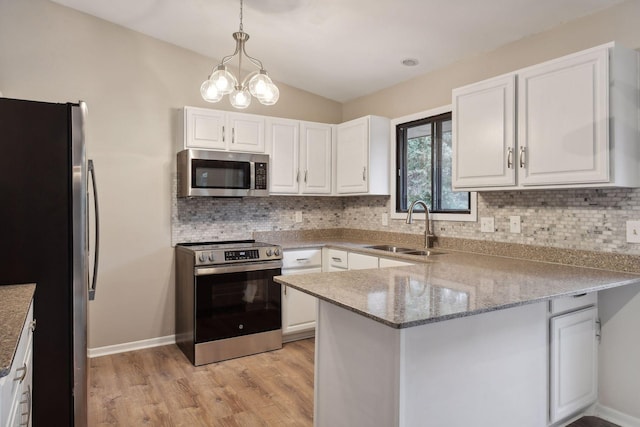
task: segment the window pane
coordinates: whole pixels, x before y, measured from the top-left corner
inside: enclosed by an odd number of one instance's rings
[[[431,124],[413,127],[408,129],[407,134],[407,157],[406,162],[407,168],[406,172],[407,180],[407,206],[412,202],[416,200],[424,200],[431,208],[432,168],[432,139]],[[422,210],[421,205],[419,210],[417,206],[415,211]]]
[[[441,160],[442,172],[441,180],[442,186],[442,192],[441,209],[445,211],[452,210],[466,210],[470,209],[469,202],[469,192],[452,192],[452,185],[452,123],[450,119],[442,123],[442,162]]]

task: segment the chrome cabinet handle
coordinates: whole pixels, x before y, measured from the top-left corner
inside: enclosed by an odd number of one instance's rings
[[[307,183],[308,170],[305,170],[304,177],[304,182]]]
[[[296,182],[298,182],[299,184],[300,180],[300,170],[298,170],[296,174]]]
[[[232,128],[232,144],[236,143],[235,142],[235,128]]]
[[[332,260],[338,262],[342,262],[342,259],[337,257],[332,257]]]
[[[307,262],[310,260],[307,258],[297,258],[296,261],[299,262]]]
[[[525,167],[525,147],[520,147],[519,160],[520,169]]]
[[[23,363],[23,367],[17,368],[16,373],[17,375],[20,371],[22,374],[13,379],[13,381],[17,381],[20,383],[22,383],[27,374],[27,365]]]
[[[513,167],[513,150],[510,146],[508,149],[507,167],[510,169]]]
[[[225,126],[222,126],[222,141],[225,142]]]
[[[287,286],[285,285],[283,285],[284,293],[285,297],[287,294]]]
[[[366,167],[363,167],[363,172],[362,177],[363,181],[366,181]]]
[[[34,332],[36,328],[36,319],[34,319],[30,324],[29,329],[32,331],[30,332]]]

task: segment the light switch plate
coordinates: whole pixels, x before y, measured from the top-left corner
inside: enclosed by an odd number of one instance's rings
[[[495,226],[494,217],[481,217],[481,232],[495,232]]]
[[[626,221],[627,228],[626,239],[628,243],[640,243],[640,221]]]

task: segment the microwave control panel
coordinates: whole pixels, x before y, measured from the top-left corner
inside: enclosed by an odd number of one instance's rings
[[[260,190],[267,190],[267,163],[263,163],[255,162],[255,189]]]

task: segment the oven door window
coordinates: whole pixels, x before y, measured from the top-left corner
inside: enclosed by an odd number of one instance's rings
[[[192,162],[192,188],[199,188],[250,189],[251,169],[251,162],[210,160],[202,160],[194,159]]]
[[[281,329],[281,286],[273,281],[273,277],[280,274],[280,269],[219,274],[196,277],[196,343],[228,338],[273,330]]]

